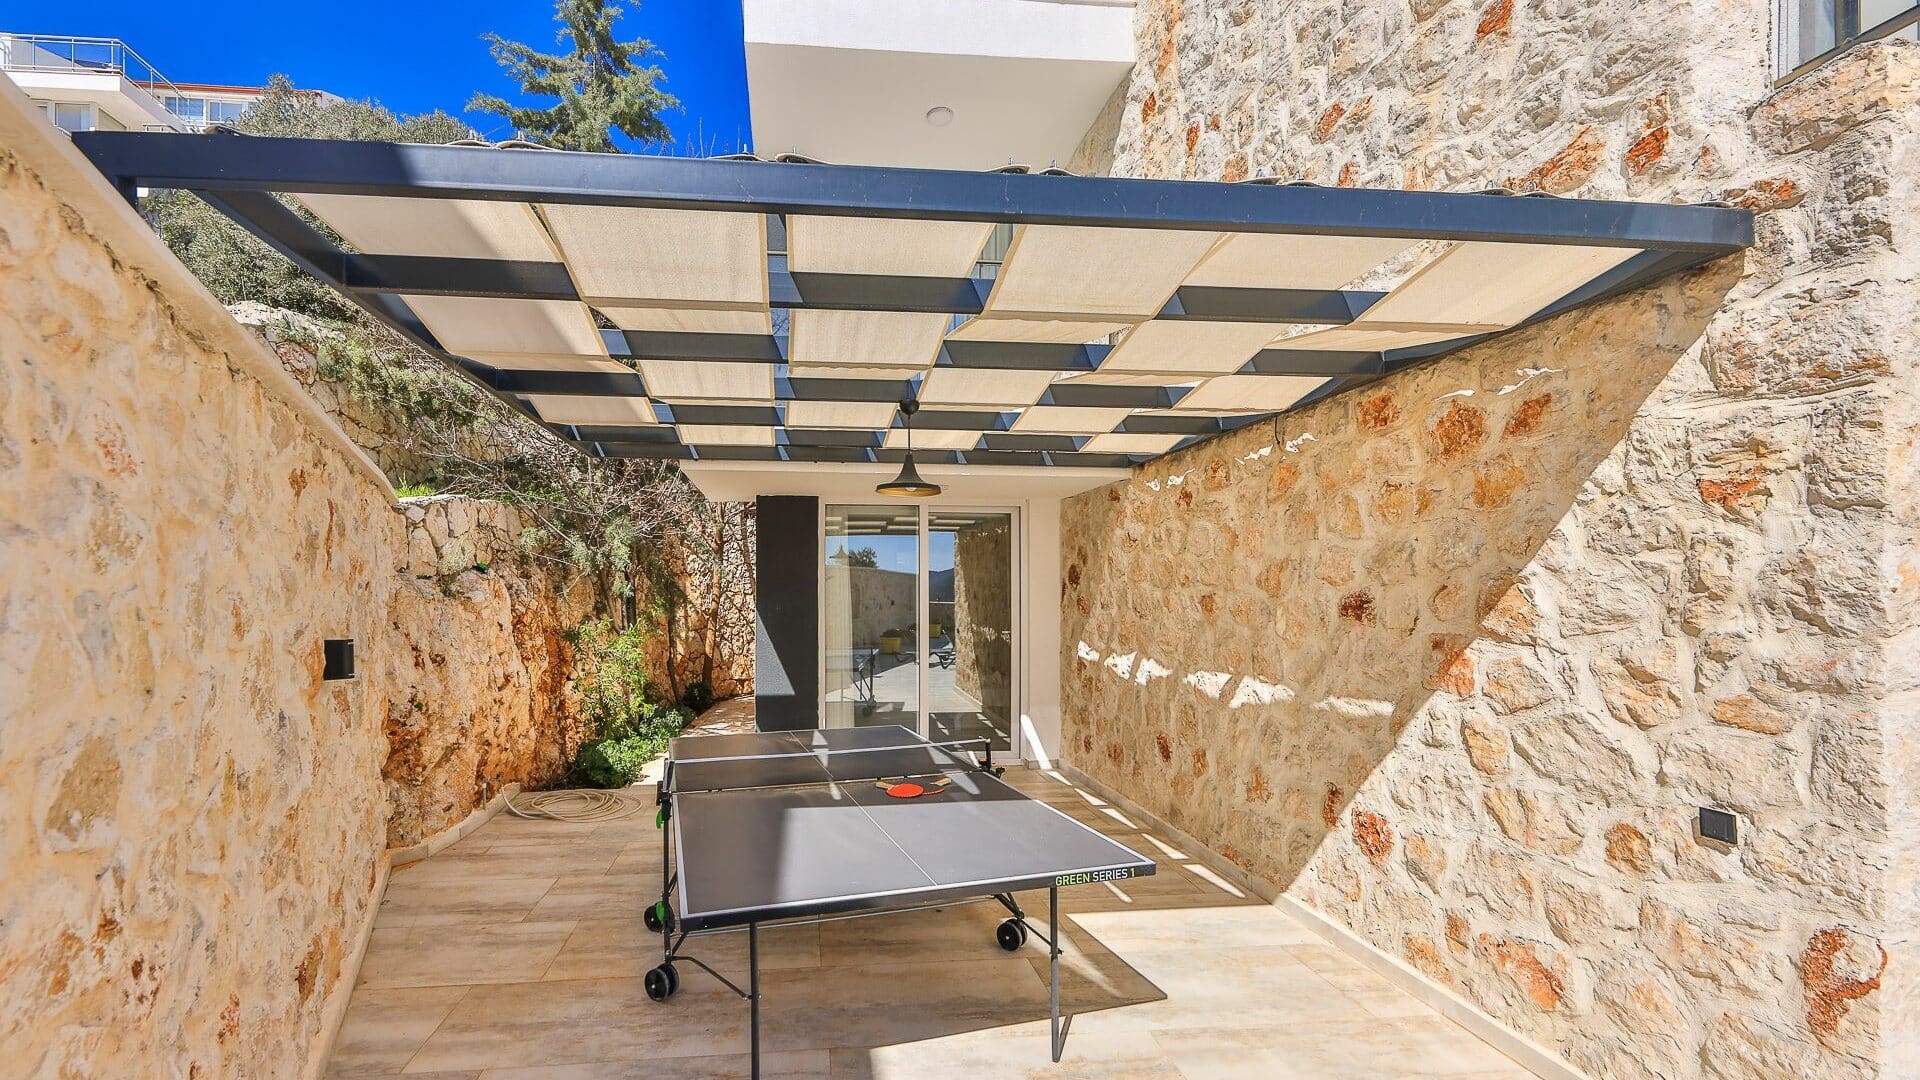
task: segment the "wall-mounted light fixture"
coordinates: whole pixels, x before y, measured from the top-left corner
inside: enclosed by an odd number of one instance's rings
[[[1701,837],[1729,845],[1735,845],[1738,841],[1738,819],[1735,814],[1708,807],[1698,807],[1697,831]]]
[[[356,677],[354,643],[353,639],[325,639],[323,643],[323,680],[344,680]]]

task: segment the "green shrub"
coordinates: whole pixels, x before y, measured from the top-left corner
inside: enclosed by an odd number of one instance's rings
[[[706,711],[714,703],[714,693],[710,684],[704,681],[695,681],[689,685],[683,693],[682,705],[695,716]]]
[[[581,655],[575,686],[580,692],[583,712],[596,736],[579,748],[575,764],[577,775],[600,787],[624,787],[634,782],[644,764],[663,751],[668,740],[682,731],[693,718],[686,710],[661,703],[645,671],[647,631],[637,625],[618,632],[603,620],[583,624],[568,635]]]
[[[396,488],[396,495],[401,498],[424,497],[435,495],[436,491],[432,485],[425,483],[402,484]]]

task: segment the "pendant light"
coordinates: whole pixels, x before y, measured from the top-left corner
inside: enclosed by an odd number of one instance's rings
[[[912,452],[911,423],[914,413],[918,411],[917,401],[909,399],[901,402],[900,411],[904,415],[907,438],[907,450],[900,473],[892,480],[877,485],[875,489],[878,494],[909,498],[930,498],[941,493],[942,487],[922,478],[915,469]]]

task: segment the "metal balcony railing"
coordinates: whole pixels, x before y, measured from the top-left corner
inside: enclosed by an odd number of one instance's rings
[[[0,70],[28,72],[84,72],[121,75],[159,100],[163,95],[179,98],[183,92],[122,40],[112,38],[0,33]]]

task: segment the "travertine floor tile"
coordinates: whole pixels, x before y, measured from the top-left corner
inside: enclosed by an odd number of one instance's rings
[[[1064,1060],[1048,1061],[1046,947],[1036,936],[1015,954],[998,949],[992,930],[1007,914],[996,904],[977,904],[762,932],[763,1063],[767,1076],[873,1078],[1028,1077],[1052,1080],[1227,1077],[1520,1079],[1525,1072],[1289,917],[1187,857],[1179,843],[1141,830],[1127,814],[1039,772],[1013,771],[1011,782],[1161,863],[1153,877],[1062,890],[1062,1002],[1070,1016]],[[660,835],[653,825],[649,790],[633,789],[648,807],[627,820],[593,826],[498,817],[461,842],[394,875],[329,1073],[340,1080],[395,1076],[449,1080],[628,1080],[745,1075],[748,1005],[693,964],[680,964],[681,992],[665,1004],[646,999],[641,976],[660,959],[660,941],[638,918],[660,891]],[[744,933],[689,939],[685,948],[739,982],[746,981]],[[1046,892],[1018,896],[1037,928],[1046,929]]]
[[[560,951],[575,927],[572,921],[439,926],[414,926],[401,929],[402,937],[383,937],[378,948],[370,948],[361,968],[359,986],[369,988],[438,986],[537,981]]]
[[[364,987],[355,991],[335,1042],[327,1075],[334,1080],[349,1080],[398,1073],[453,1008],[467,990],[466,986],[407,989],[377,989]]]

